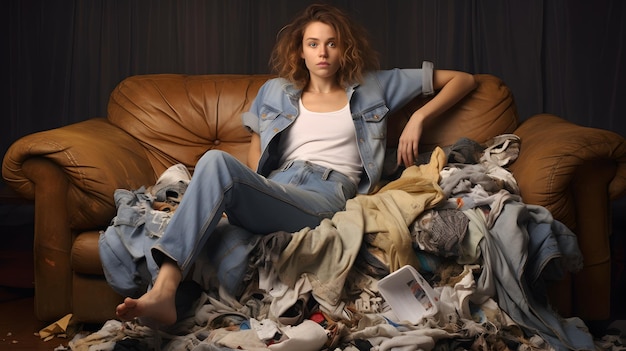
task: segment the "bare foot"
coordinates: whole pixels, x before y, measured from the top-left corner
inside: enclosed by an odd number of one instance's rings
[[[125,298],[124,302],[117,306],[116,310],[116,314],[119,319],[128,321],[137,318],[148,318],[151,324],[154,322],[164,325],[170,325],[175,323],[177,319],[177,316],[174,297],[163,297],[154,290],[150,290],[138,299],[133,299],[129,297]]]
[[[177,319],[177,315],[175,303],[176,291],[181,280],[181,273],[178,267],[173,261],[165,260],[161,266],[153,288],[137,299],[127,297],[116,309],[116,314],[119,319],[128,321],[137,318],[147,318],[151,323],[155,323],[163,325],[170,325],[175,323]]]

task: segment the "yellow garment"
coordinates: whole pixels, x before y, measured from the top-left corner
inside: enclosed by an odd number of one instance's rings
[[[408,264],[419,270],[419,262],[413,250],[411,238],[408,227],[422,212],[435,206],[445,199],[442,190],[438,184],[440,172],[446,164],[446,157],[444,151],[438,147],[433,152],[429,163],[418,166],[411,166],[404,170],[400,178],[387,184],[374,195],[356,197],[366,211],[364,216],[365,220],[364,233],[378,233],[371,245],[379,248],[387,254],[389,267],[392,272]]]

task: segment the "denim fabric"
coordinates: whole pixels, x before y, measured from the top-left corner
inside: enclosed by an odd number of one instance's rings
[[[246,277],[250,265],[249,260],[250,255],[257,245],[262,236],[253,234],[243,228],[228,223],[228,219],[224,218],[220,222],[210,238],[208,240],[204,250],[200,255],[205,255],[208,262],[215,270],[220,286],[233,296],[241,296],[246,286]],[[197,261],[193,270],[201,269],[197,266],[202,264],[202,257]],[[205,283],[202,287],[209,288],[214,288]]]
[[[114,192],[114,197],[117,209],[117,214],[108,228],[99,236],[99,252],[104,273],[108,283],[115,291],[124,296],[139,297],[152,284],[152,280],[156,275],[158,267],[150,254],[150,248],[163,233],[171,217],[170,213],[153,210],[154,197],[143,188],[133,191],[118,189]]]
[[[192,179],[182,200],[164,233],[152,248],[152,255],[159,265],[166,256],[176,261],[185,276],[225,212],[230,223],[238,226],[254,234],[266,234],[278,231],[296,231],[308,226],[316,227],[323,218],[329,218],[336,212],[344,209],[345,202],[356,194],[356,185],[346,176],[338,172],[307,162],[289,162],[273,172],[266,178],[258,174],[229,154],[221,151],[210,150],[198,162]]]
[[[371,192],[381,178],[385,154],[387,127],[387,115],[396,111],[404,106],[419,94],[432,94],[432,63],[426,61],[421,69],[397,69],[372,72],[366,76],[362,84],[350,86],[346,90],[350,103],[350,108],[357,135],[359,151],[364,168],[364,173],[358,186],[359,193],[365,194]],[[260,135],[262,152],[258,167],[259,174],[267,175],[278,166],[279,155],[276,151],[279,134],[292,124],[299,114],[298,104],[302,91],[297,89],[286,80],[280,78],[267,81],[259,91],[250,111],[243,114],[243,124]]]
[[[118,212],[111,224],[99,237],[99,251],[105,276],[110,286],[117,292],[123,296],[139,297],[151,286],[158,273],[159,268],[151,254],[151,248],[162,235],[172,216],[172,213],[152,209],[155,197],[143,187],[134,191],[117,189],[114,195]],[[234,296],[242,293],[244,279],[248,268],[249,254],[261,237],[231,224],[223,217],[214,232],[215,236],[208,241],[201,257],[197,261],[197,265],[210,264],[221,286]],[[162,189],[180,189],[180,182],[176,182]],[[196,271],[204,268],[196,266]],[[181,189],[180,197],[185,192]]]

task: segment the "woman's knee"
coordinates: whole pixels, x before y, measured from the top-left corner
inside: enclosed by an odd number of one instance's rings
[[[203,173],[203,178],[210,178],[213,176],[231,175],[241,174],[247,166],[246,166],[233,156],[224,151],[216,150],[209,150],[199,160],[194,171],[194,175],[198,173]]]
[[[219,150],[209,150],[203,154],[199,160],[196,165],[196,169],[201,168],[199,169],[212,168],[216,166],[214,165],[226,163],[226,159],[232,157],[227,153],[223,151]]]

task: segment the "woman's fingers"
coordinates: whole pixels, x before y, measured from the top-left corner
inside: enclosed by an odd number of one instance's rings
[[[406,167],[413,165],[418,154],[418,144],[417,140],[412,142],[401,142],[398,146],[398,156],[397,161],[398,165],[402,164]]]

